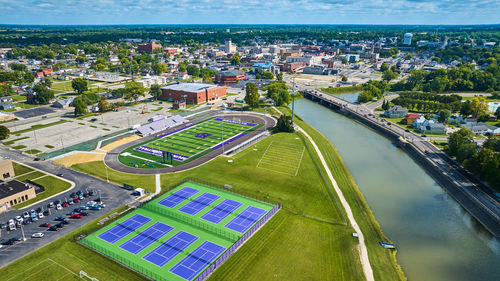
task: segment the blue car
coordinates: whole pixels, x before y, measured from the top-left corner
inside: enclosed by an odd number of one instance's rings
[[[91,206],[90,209],[91,210],[99,210],[102,208],[100,206],[96,205],[95,206]]]
[[[62,221],[66,220],[66,218],[64,217],[59,216],[61,217],[57,217],[56,216],[55,221]]]

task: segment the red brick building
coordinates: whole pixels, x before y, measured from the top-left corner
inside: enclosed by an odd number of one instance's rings
[[[211,84],[197,83],[179,83],[165,86],[161,88],[162,92],[160,99],[171,101],[180,101],[185,99],[186,102],[190,104],[197,104],[217,99],[226,96],[226,86],[219,86]]]
[[[219,84],[235,84],[239,82],[240,81],[245,79],[245,73],[239,70],[227,70],[229,71],[224,71],[220,72],[216,75],[215,82]]]
[[[297,69],[298,68],[307,66],[305,62],[293,62],[291,63],[285,63],[282,68],[282,71],[293,71]]]
[[[153,52],[157,49],[162,48],[162,45],[160,44],[156,44],[155,42],[152,42],[144,44],[139,44],[137,48],[137,51],[140,52],[152,53]]]

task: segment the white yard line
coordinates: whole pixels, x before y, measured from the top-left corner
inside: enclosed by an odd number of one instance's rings
[[[325,160],[321,152],[318,147],[314,141],[302,128],[295,124],[297,127],[299,132],[303,133],[306,137],[311,143],[319,158],[327,174],[330,181],[334,187],[338,197],[346,212],[350,223],[358,235],[359,243],[360,259],[365,277],[367,281],[375,281],[372,268],[369,260],[368,251],[365,243],[364,236],[360,228],[355,219],[352,211],[350,207],[341,190],[335,180],[328,165]],[[273,107],[276,111],[281,113],[277,108]]]

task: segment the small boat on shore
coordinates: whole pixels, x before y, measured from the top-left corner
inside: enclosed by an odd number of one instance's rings
[[[395,245],[391,243],[388,243],[380,241],[379,240],[379,244],[383,247],[387,249],[396,249]]]

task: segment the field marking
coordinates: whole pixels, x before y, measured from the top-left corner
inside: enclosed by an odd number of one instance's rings
[[[78,275],[66,267],[55,261],[50,258],[46,258],[46,259],[30,267],[29,269],[22,272],[16,275],[15,275],[5,281],[16,280],[20,280],[20,281],[24,280],[28,280],[35,275],[45,270],[50,267],[55,265],[59,267],[61,267],[67,271],[69,272],[62,276],[58,279],[56,279],[61,281],[62,277],[69,275],[67,274],[72,274],[78,277],[80,277]],[[36,271],[21,279],[23,273],[24,274],[27,270],[29,273],[29,271],[38,267],[42,264],[47,262],[50,262],[50,264],[42,267],[41,269]]]
[[[296,176],[300,167],[302,159],[304,154],[305,148],[304,146],[300,147],[294,145],[286,146],[279,144],[273,146],[274,141],[272,141],[266,149],[264,153],[258,163],[256,168],[260,168],[292,176]],[[272,167],[281,168],[282,170],[272,169]],[[271,167],[263,167],[263,165]],[[290,170],[289,172],[283,170]]]

